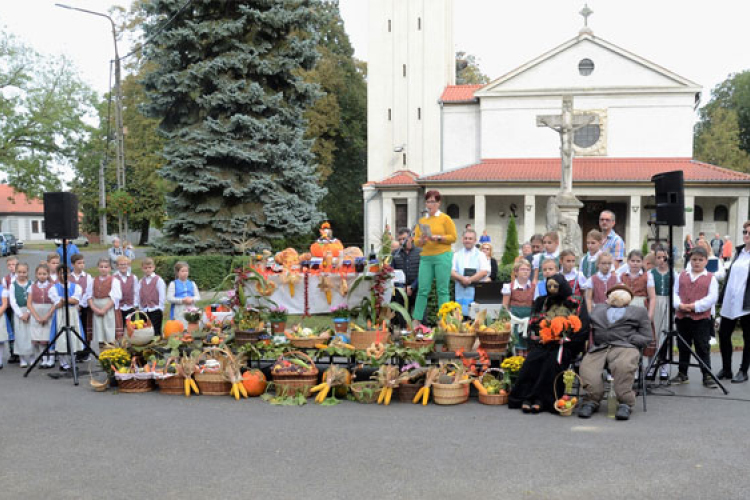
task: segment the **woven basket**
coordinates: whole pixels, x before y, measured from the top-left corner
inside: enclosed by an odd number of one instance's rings
[[[472,350],[476,337],[475,335],[464,335],[449,333],[445,333],[445,343],[448,351],[455,352],[461,349],[468,352]]]
[[[553,387],[555,399],[554,409],[562,416],[571,416],[576,405],[571,405],[571,407],[563,409],[559,408],[556,403],[560,396],[557,389],[558,384],[558,380],[562,377],[566,370],[559,373],[555,378]],[[582,387],[582,381],[577,373],[573,372],[579,383]]]
[[[469,390],[469,386],[465,384],[446,384],[434,383],[432,386],[432,392],[434,403],[442,405],[453,405],[465,403],[468,399]]]
[[[209,372],[207,373],[195,373],[194,378],[202,395],[211,396],[222,396],[229,395],[232,385],[225,377],[224,373],[218,372]]]
[[[239,330],[235,332],[235,345],[240,346],[250,343],[255,343],[259,341],[261,335],[265,333],[265,331],[259,330],[245,331],[241,331]]]
[[[489,333],[478,332],[478,336],[481,348],[488,352],[498,352],[502,353],[507,351],[510,340],[511,333],[509,329],[507,332]]]
[[[376,402],[382,390],[376,381],[363,381],[350,384],[350,389],[356,401],[365,404],[371,404]],[[371,389],[371,393],[364,390]]]
[[[403,343],[404,347],[410,349],[417,349],[428,348],[434,349],[434,339],[424,339],[422,340],[404,340]]]
[[[124,393],[139,393],[150,392],[154,390],[154,379],[140,379],[132,378],[134,379],[122,380],[118,380],[118,391]]]
[[[319,371],[315,365],[313,360],[306,353],[299,351],[292,351],[284,354],[279,359],[293,355],[303,358],[311,367],[311,371],[300,374],[272,373],[272,377],[275,387],[277,395],[282,395],[291,396],[301,391],[306,397],[310,397],[310,390],[317,384]]]
[[[310,349],[315,348],[315,345],[321,343],[326,343],[327,338],[321,337],[314,337],[300,338],[290,337],[290,342],[293,347],[300,349]]]
[[[184,383],[186,378],[184,376],[174,374],[176,375],[167,378],[157,379],[157,384],[159,388],[159,392],[166,395],[184,395],[185,389]]]
[[[398,393],[398,400],[402,402],[411,403],[417,393],[424,385],[423,383],[409,384],[411,383],[403,383],[403,382],[399,384]]]
[[[483,394],[479,393],[478,398],[479,402],[486,405],[503,405],[507,404],[508,400],[508,394]],[[497,372],[499,375],[499,380],[503,380],[506,376],[504,371],[500,368],[490,368],[485,372]]]
[[[146,312],[138,310],[136,310],[126,316],[125,322],[127,334],[132,345],[140,346],[145,345],[151,342],[156,334],[151,321]],[[145,317],[145,326],[140,329],[135,329],[135,326],[131,322],[142,317]]]
[[[363,350],[368,348],[372,344],[379,341],[384,344],[388,343],[390,339],[390,333],[379,331],[366,331],[362,332],[354,330],[350,331],[350,343],[356,349]]]

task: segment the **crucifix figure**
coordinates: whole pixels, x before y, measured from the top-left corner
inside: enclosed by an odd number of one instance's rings
[[[593,123],[598,119],[595,115],[574,115],[573,110],[573,96],[564,96],[562,106],[562,115],[537,115],[537,127],[549,127],[560,135],[561,149],[561,192],[568,194],[572,194],[572,186],[573,174],[572,170],[573,150],[573,139],[575,131]]]

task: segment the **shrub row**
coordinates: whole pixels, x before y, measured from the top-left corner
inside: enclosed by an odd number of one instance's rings
[[[208,290],[218,287],[227,275],[234,269],[243,265],[249,261],[250,257],[232,256],[211,255],[209,256],[191,256],[187,257],[177,256],[157,256],[153,257],[156,269],[156,273],[163,277],[167,283],[175,279],[174,266],[178,261],[184,261],[190,266],[190,279],[194,281],[201,290]]]

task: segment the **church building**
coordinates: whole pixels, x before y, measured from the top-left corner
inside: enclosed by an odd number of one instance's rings
[[[459,231],[469,222],[480,232],[486,229],[496,246],[504,242],[508,221],[514,215],[522,241],[546,230],[548,200],[559,191],[561,175],[560,134],[537,123],[538,116],[561,114],[563,96],[573,97],[574,115],[587,115],[590,123],[574,131],[573,192],[583,204],[578,218],[583,234],[598,226],[598,214],[606,208],[616,214],[616,232],[624,237],[628,248],[640,248],[645,238],[653,240],[656,234],[653,174],[676,170],[684,171],[686,226],[675,230],[675,240],[704,231],[711,238],[716,231],[740,242],[742,223],[749,218],[750,175],[693,160],[693,126],[702,86],[595,35],[584,18],[584,26],[573,38],[485,85],[455,85],[455,48],[453,42],[453,0],[430,0],[428,10],[424,0],[370,0],[370,31],[368,65],[368,181],[364,187],[366,249],[385,228],[413,227],[424,207],[423,194],[434,188],[443,194],[442,209],[453,218]]]

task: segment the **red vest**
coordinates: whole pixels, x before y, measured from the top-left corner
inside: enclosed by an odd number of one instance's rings
[[[93,298],[98,299],[108,298],[111,290],[113,276],[109,276],[102,280],[98,278],[94,279],[93,292]]]
[[[535,287],[533,286],[529,286],[525,289],[519,289],[514,287],[511,290],[509,306],[512,307],[529,307],[533,305],[533,299]]]
[[[629,273],[625,272],[620,277],[621,283],[626,284],[633,292],[633,297],[646,297],[648,296],[647,292],[648,276],[646,272],[641,273],[641,275],[637,277],[633,278]]]
[[[694,281],[691,281],[690,275],[687,271],[683,271],[679,277],[679,297],[681,303],[690,304],[702,299],[708,295],[713,277],[713,273],[708,273]],[[711,309],[699,313],[694,311],[689,312],[681,311],[678,309],[676,313],[676,317],[681,319],[687,317],[693,320],[699,320],[711,318]]]
[[[136,277],[132,274],[123,279],[120,273],[113,275],[120,281],[121,287],[121,291],[122,297],[119,304],[134,305],[135,289]]]
[[[600,278],[598,273],[591,277],[592,289],[592,300],[593,304],[597,304],[606,303],[608,290],[617,284],[617,277],[613,271],[606,282],[605,282]]]
[[[69,282],[75,283],[81,287],[82,293],[85,293],[87,289],[88,279],[88,275],[84,273],[77,279],[74,274],[69,274]]]
[[[46,288],[39,288],[35,282],[31,287],[31,300],[33,304],[53,304],[48,295],[50,285]]]
[[[157,285],[160,278],[155,273],[151,279],[150,283],[146,284],[146,278],[141,279],[139,293],[139,303],[141,308],[148,309],[153,309],[159,307],[159,295]]]

